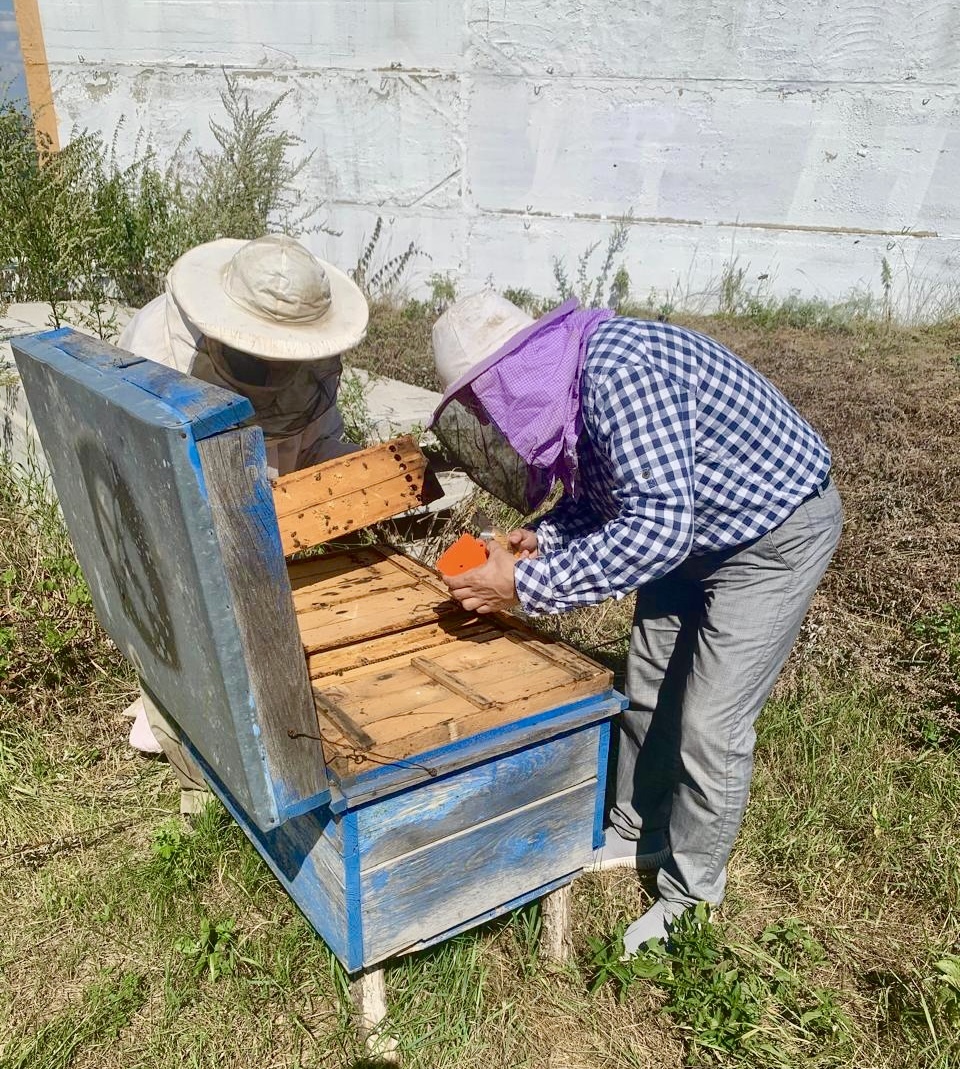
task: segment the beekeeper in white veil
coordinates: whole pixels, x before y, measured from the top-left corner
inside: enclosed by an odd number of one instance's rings
[[[180,257],[169,271],[164,292],[134,315],[118,341],[121,348],[248,397],[264,434],[270,475],[283,474],[348,453],[357,447],[342,441],[343,421],[335,401],[341,372],[340,354],[357,344],[364,336],[368,319],[367,303],[360,289],[345,273],[313,256],[302,244],[287,236],[273,235],[249,241],[224,238],[198,246]],[[134,720],[130,735],[131,746],[146,752],[165,752],[182,783],[181,811],[193,813],[207,796],[200,771],[183,748],[175,730],[143,696],[127,710]]]

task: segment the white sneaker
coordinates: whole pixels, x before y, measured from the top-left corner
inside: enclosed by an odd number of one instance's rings
[[[667,845],[652,851],[638,852],[638,841],[623,838],[612,825],[605,828],[605,840],[603,845],[595,851],[593,862],[584,870],[595,872],[617,869],[630,869],[647,872],[654,871],[661,867],[670,857],[670,849]]]

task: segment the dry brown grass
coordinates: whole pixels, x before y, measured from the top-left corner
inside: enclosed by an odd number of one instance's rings
[[[785,682],[792,682],[801,664],[806,668],[813,660],[838,673],[861,672],[880,686],[892,686],[957,730],[957,686],[954,667],[941,649],[921,643],[911,626],[957,598],[960,580],[960,369],[955,362],[960,346],[960,324],[930,329],[819,335],[787,329],[770,332],[729,323],[707,321],[702,326],[769,376],[823,435],[833,451],[835,478],[844,503],[846,518],[842,543],[822,586]]]
[[[549,970],[535,958],[530,910],[391,966],[387,982],[409,1068],[545,1069],[811,1066],[950,1069],[960,1057],[960,1003],[936,977],[935,962],[960,952],[960,758],[953,734],[956,692],[948,648],[916,634],[911,625],[955,599],[960,570],[958,547],[958,329],[825,335],[705,319],[692,324],[731,346],[770,377],[827,437],[847,515],[846,535],[775,697],[761,719],[754,796],[731,865],[730,891],[722,915],[724,939],[753,949],[762,932],[792,916],[825,947],[825,958],[792,966],[788,978],[798,992],[825,991],[852,1023],[850,1040],[784,1032],[775,998],[763,1022],[772,1037],[794,1044],[768,1056],[749,1043],[713,1054],[699,1047],[692,1018],[655,983],[635,981],[620,1004],[610,985],[590,994],[592,938],[612,932],[647,902],[646,892],[623,873],[583,877],[575,886],[576,963],[566,971]],[[61,528],[3,485],[0,634],[16,664],[0,678],[0,1061],[1,1069],[285,1065],[358,1068],[365,1063],[344,1003],[338,969],[235,827],[215,812],[177,840],[174,785],[162,764],[132,758],[125,747],[123,710],[133,679],[90,616]],[[378,311],[364,354],[386,375],[415,364],[427,386],[429,316]],[[624,601],[547,624],[616,664],[630,620],[629,604]],[[249,961],[216,981],[197,974],[184,947],[204,920],[236,922],[234,948]]]
[[[960,322],[915,330],[866,325],[854,331],[817,332],[786,327],[771,329],[730,318],[687,318],[678,322],[716,338],[765,374],[823,435],[833,451],[835,479],[845,505],[846,520],[842,544],[816,599],[780,688],[795,684],[800,664],[808,671],[813,663],[835,674],[857,671],[883,687],[894,683],[954,735],[958,730],[956,667],[945,650],[918,637],[913,625],[960,597]],[[430,331],[435,316],[427,306],[413,304],[402,310],[384,302],[374,306],[367,341],[351,355],[351,363],[433,389],[439,388],[432,366]],[[629,622],[629,612],[607,606],[582,619],[577,613],[564,624],[572,640],[595,651],[602,642],[617,650],[611,639],[620,623]]]

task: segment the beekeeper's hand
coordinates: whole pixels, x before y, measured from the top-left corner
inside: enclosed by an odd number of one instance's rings
[[[537,556],[538,550],[538,541],[535,531],[528,529],[522,528],[511,531],[508,536],[508,544],[517,559],[524,559]]]
[[[483,614],[503,610],[517,603],[514,576],[515,556],[491,539],[487,543],[489,556],[485,564],[456,576],[444,577],[451,594],[466,610]]]

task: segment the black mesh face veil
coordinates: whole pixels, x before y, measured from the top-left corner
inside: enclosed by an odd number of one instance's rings
[[[545,470],[528,466],[516,452],[496,425],[489,419],[468,390],[463,390],[450,399],[435,416],[431,429],[450,454],[458,460],[470,478],[485,490],[523,514],[534,512],[545,499],[551,489],[552,479]]]

